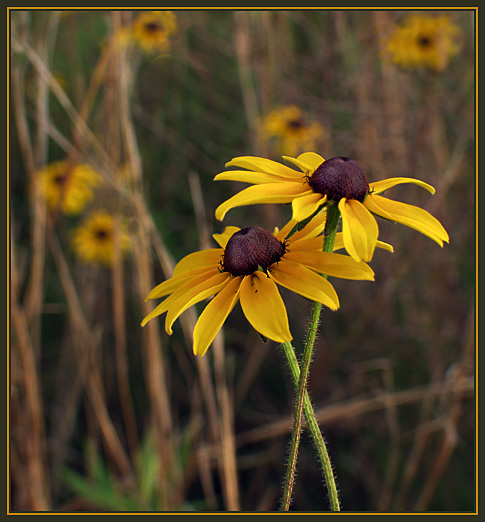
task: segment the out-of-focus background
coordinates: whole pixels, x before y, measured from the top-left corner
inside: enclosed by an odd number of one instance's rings
[[[143,301],[151,288],[170,276],[175,263],[188,253],[215,246],[211,236],[226,225],[280,227],[292,216],[287,206],[263,205],[233,209],[222,224],[214,219],[214,208],[246,185],[212,180],[234,156],[255,155],[275,159],[311,150],[325,157],[348,156],[362,164],[370,181],[399,176],[419,178],[437,188],[434,196],[414,185],[396,186],[386,195],[426,209],[441,221],[451,237],[444,249],[412,229],[379,220],[380,239],[394,245],[394,254],[379,249],[372,261],[376,282],[333,280],[342,304],[338,312],[324,311],[310,375],[310,393],[332,458],[344,511],[471,511],[475,500],[474,309],[475,272],[474,11],[315,10],[235,11],[10,11],[10,25],[11,342],[10,347],[10,510],[15,511],[277,511],[290,437],[295,392],[283,354],[275,342],[263,343],[236,307],[205,358],[192,355],[192,330],[201,306],[190,309],[175,323],[173,336],[164,333],[164,316],[141,328],[140,322],[154,304]],[[303,433],[292,511],[328,511],[329,506],[310,435]],[[283,291],[297,351],[301,350],[311,303]]]

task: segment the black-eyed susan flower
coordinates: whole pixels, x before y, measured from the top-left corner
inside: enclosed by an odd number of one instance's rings
[[[171,11],[152,11],[140,14],[133,23],[132,35],[136,43],[143,49],[148,52],[160,51],[164,51],[168,49],[170,41],[170,37],[177,31],[177,21],[175,13]]]
[[[260,122],[260,132],[263,140],[274,141],[276,148],[279,152],[292,156],[297,154],[305,150],[314,149],[318,140],[325,138],[328,142],[328,137],[323,127],[317,122],[308,121],[305,117],[302,110],[297,105],[288,105],[276,108],[265,115]]]
[[[116,245],[118,243],[122,253],[128,252],[130,248],[130,240],[125,223],[121,221],[121,226],[117,229],[113,215],[104,211],[96,211],[86,218],[80,226],[74,230],[72,245],[74,251],[81,260],[87,263],[100,263],[109,267],[113,265]],[[119,238],[115,238],[115,234],[119,234]]]
[[[318,153],[306,152],[295,158],[283,157],[298,167],[300,172],[269,159],[254,157],[237,157],[225,165],[240,167],[249,170],[233,170],[220,173],[213,179],[241,181],[255,185],[243,190],[216,208],[216,218],[222,221],[227,211],[235,207],[253,204],[268,203],[292,203],[293,218],[298,222],[303,221],[311,216],[327,203],[337,204],[342,217],[342,232],[345,249],[357,261],[371,261],[377,243],[378,227],[374,215],[403,224],[420,232],[437,242],[440,246],[449,241],[448,234],[438,220],[421,208],[385,198],[380,194],[397,184],[410,183],[423,187],[433,194],[436,190],[430,185],[417,179],[401,177],[391,178],[369,184],[365,173],[358,163],[349,158],[335,157],[325,161]]]
[[[72,215],[79,214],[94,197],[93,188],[101,183],[101,176],[87,164],[71,164],[67,161],[58,161],[47,166],[38,173],[39,185],[48,206],[52,210],[58,210],[65,214]]]
[[[243,312],[250,324],[262,335],[277,342],[286,342],[292,340],[285,306],[276,285],[282,286],[311,300],[321,303],[335,311],[339,306],[338,296],[332,284],[319,274],[349,279],[364,280],[373,280],[374,274],[369,266],[346,255],[322,252],[323,239],[320,235],[325,225],[325,216],[315,216],[306,227],[287,238],[296,224],[293,220],[280,230],[276,230],[272,233],[259,227],[240,228],[227,226],[223,234],[213,234],[220,247],[204,250],[187,255],[175,267],[172,277],[156,287],[149,293],[147,300],[166,297],[142,322],[142,327],[150,320],[166,312],[165,331],[171,335],[173,322],[188,308],[205,299],[212,298],[199,317],[194,330],[194,354],[203,356],[235,305],[240,302]]]
[[[387,40],[383,42],[385,51],[395,64],[405,69],[428,68],[437,72],[443,71],[447,66],[450,60],[459,50],[459,43],[460,29],[446,16],[411,15],[407,17],[401,25],[397,27]]]

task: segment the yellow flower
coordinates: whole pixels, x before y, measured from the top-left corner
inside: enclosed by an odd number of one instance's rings
[[[325,135],[324,129],[319,123],[306,121],[300,108],[295,105],[288,105],[276,109],[264,116],[260,123],[260,129],[263,139],[268,140],[275,139],[279,152],[292,156],[304,150],[313,149],[317,140]]]
[[[421,186],[433,194],[435,190],[431,185],[416,179],[400,177],[369,183],[363,169],[354,161],[348,158],[335,157],[325,161],[318,153],[306,152],[295,158],[283,157],[298,166],[298,171],[271,160],[255,157],[238,157],[227,163],[226,166],[237,166],[248,170],[225,171],[215,176],[214,180],[230,180],[250,183],[254,185],[243,190],[216,208],[216,218],[222,221],[228,210],[235,207],[253,204],[270,203],[292,203],[293,219],[299,222],[308,218],[330,201],[338,205],[342,218],[342,230],[345,249],[357,261],[370,261],[377,243],[378,233],[378,226],[373,214],[395,221],[415,229],[437,242],[440,246],[449,241],[449,236],[439,221],[424,210],[414,206],[384,198],[381,194],[393,186],[404,183],[411,183]]]
[[[213,234],[220,247],[188,254],[176,265],[172,277],[156,287],[149,293],[147,300],[166,297],[142,322],[142,327],[150,320],[167,311],[165,330],[171,335],[173,322],[187,309],[200,301],[213,297],[200,316],[194,330],[194,354],[203,356],[236,303],[240,301],[243,312],[250,324],[262,335],[277,342],[284,342],[292,340],[286,309],[276,284],[335,310],[339,307],[339,300],[334,288],[321,274],[349,279],[374,280],[374,274],[370,267],[345,255],[323,252],[323,238],[320,234],[325,226],[325,214],[319,214],[305,227],[288,238],[288,233],[296,226],[296,221],[292,220],[280,230],[276,229],[273,234],[259,227],[238,228],[228,226],[222,234]]]
[[[132,33],[135,40],[145,51],[149,52],[166,50],[169,46],[169,38],[176,32],[177,26],[177,22],[175,14],[171,11],[153,11],[143,13],[137,17],[133,24],[133,29]]]
[[[460,32],[459,28],[446,16],[440,16],[436,17],[419,15],[412,15],[407,17],[402,25],[397,27],[391,36],[384,43],[385,48],[394,63],[404,68],[416,68],[425,67],[440,72],[446,68],[451,57],[459,51],[458,39]]]
[[[40,188],[46,200],[48,207],[52,210],[59,210],[65,214],[74,215],[79,213],[83,210],[87,203],[93,199],[93,188],[101,183],[101,176],[89,166],[84,164],[76,164],[70,165],[68,161],[59,161],[46,166],[43,170],[39,171],[39,178]]]
[[[115,236],[116,230],[113,216],[103,211],[98,211],[91,214],[74,232],[72,243],[73,248],[78,257],[85,262],[90,263],[101,263],[107,266],[112,266],[114,261],[116,237]],[[120,231],[119,244],[123,253],[127,252],[130,248],[130,239],[127,232],[125,224],[122,224]]]

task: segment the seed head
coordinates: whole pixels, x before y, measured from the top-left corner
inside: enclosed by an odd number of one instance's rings
[[[230,273],[235,276],[249,275],[255,272],[260,267],[265,271],[273,264],[281,259],[286,250],[284,242],[280,242],[276,237],[266,230],[259,227],[247,227],[236,232],[229,240],[225,249],[223,263],[223,270]]]
[[[363,202],[369,191],[369,186],[366,175],[362,168],[358,163],[351,159],[343,157],[334,157],[327,160],[319,166],[311,176],[309,180],[310,185],[314,191],[322,194],[327,195],[328,199],[337,202],[342,198],[353,199]]]

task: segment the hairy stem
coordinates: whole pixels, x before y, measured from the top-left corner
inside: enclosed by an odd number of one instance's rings
[[[281,510],[288,511],[290,506],[295,477],[296,468],[302,423],[303,412],[304,412],[311,430],[317,448],[329,494],[331,508],[334,512],[340,510],[337,490],[331,464],[322,435],[318,427],[307,391],[307,381],[322,307],[321,303],[313,302],[308,331],[304,346],[301,368],[298,368],[298,363],[294,366],[296,358],[291,343],[284,343],[283,347],[289,363],[292,370],[293,377],[298,386],[292,435],[285,479],[284,483]],[[333,251],[337,227],[340,215],[337,205],[329,205],[328,209],[323,250],[328,253]],[[313,422],[307,419],[313,417]],[[294,359],[289,352],[293,353]]]

